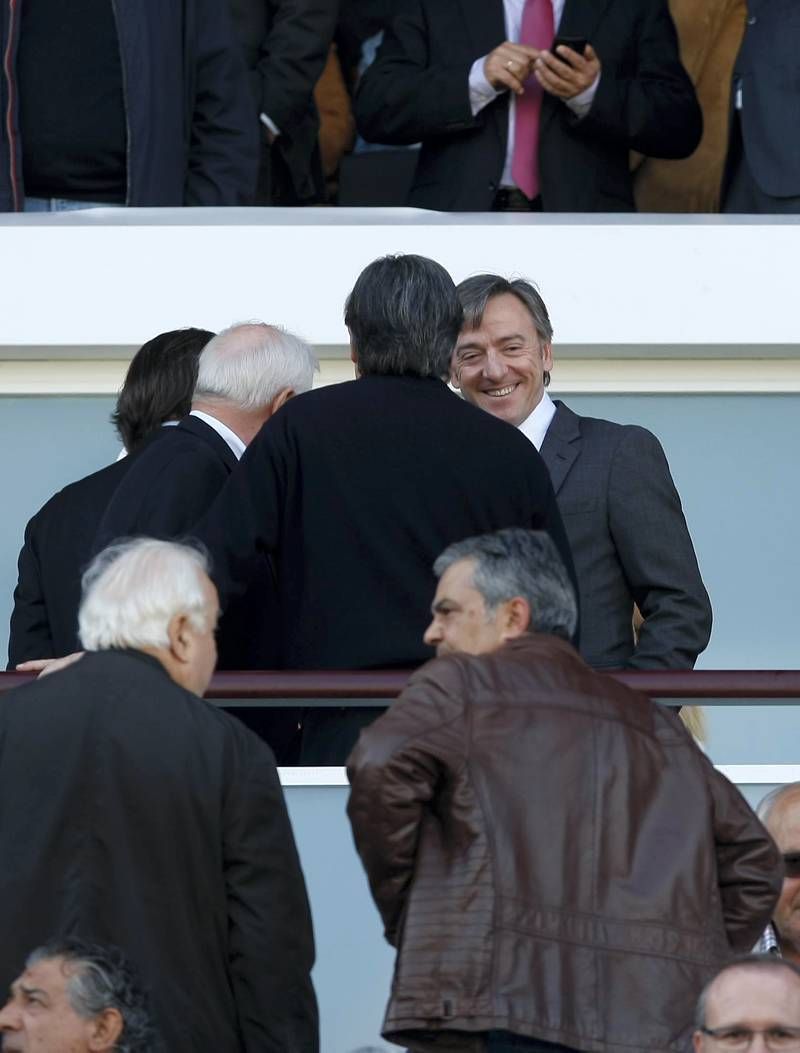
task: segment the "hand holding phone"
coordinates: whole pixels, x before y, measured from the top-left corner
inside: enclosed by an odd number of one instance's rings
[[[571,36],[560,36],[556,35],[550,50],[554,57],[570,65],[568,59],[564,57],[557,52],[557,48],[562,45],[568,47],[579,55],[583,55],[588,42],[586,38]]]

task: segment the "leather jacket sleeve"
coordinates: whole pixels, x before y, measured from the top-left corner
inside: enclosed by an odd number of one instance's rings
[[[351,791],[347,809],[358,851],[367,874],[372,894],[383,920],[387,942],[396,946],[405,903],[415,866],[418,841],[430,803],[448,768],[464,755],[461,719],[462,707],[443,683],[458,676],[455,665],[443,677],[441,669],[446,660],[430,663],[414,678],[386,714],[363,732],[347,763]],[[431,667],[439,667],[439,673],[430,674]]]
[[[718,884],[725,928],[732,950],[743,954],[750,951],[768,923],[781,889],[783,873],[781,858],[772,839],[739,792],[725,776],[715,770],[709,761],[707,775],[713,805],[715,846]]]

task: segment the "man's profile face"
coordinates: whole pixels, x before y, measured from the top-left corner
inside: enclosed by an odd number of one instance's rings
[[[544,371],[552,370],[552,354],[550,345],[541,343],[530,312],[515,294],[503,293],[489,299],[478,329],[465,329],[460,333],[451,362],[451,382],[470,402],[515,426],[526,420],[541,400],[544,390]]]
[[[800,877],[784,877],[781,894],[774,910],[773,919],[784,953],[800,961]],[[789,793],[775,804],[768,818],[766,825],[781,854],[800,854],[800,791],[793,793]]]
[[[800,1048],[800,1044],[792,1044],[791,1030],[800,1029],[800,979],[784,969],[749,968],[745,965],[723,972],[713,983],[707,995],[705,1027],[718,1033],[716,1038],[697,1030],[694,1035],[694,1046],[696,1053],[719,1053],[729,1048],[735,1048],[737,1039],[746,1047],[746,1031],[754,1032],[768,1030],[776,1034],[782,1033],[787,1051]],[[768,1048],[761,1034],[753,1036],[748,1048],[750,1053],[763,1053]]]
[[[437,656],[461,651],[476,655],[494,651],[506,641],[503,631],[503,603],[492,614],[488,613],[483,597],[473,584],[474,559],[463,559],[452,564],[440,578],[432,606],[432,620],[424,636],[425,643],[436,648]]]
[[[79,1016],[70,1004],[67,989],[71,969],[60,957],[37,962],[25,971],[12,985],[7,1003],[0,1012],[0,1030],[3,1053],[85,1053],[102,1048],[93,1042],[94,1021]]]

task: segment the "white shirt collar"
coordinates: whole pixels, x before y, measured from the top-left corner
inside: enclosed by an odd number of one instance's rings
[[[519,425],[519,429],[530,441],[538,451],[540,451],[548,428],[556,412],[556,406],[545,389],[540,401],[529,416]]]
[[[202,411],[196,410],[192,410],[190,414],[200,419],[219,434],[230,448],[237,460],[240,460],[246,449],[246,444],[226,425],[216,418]]]

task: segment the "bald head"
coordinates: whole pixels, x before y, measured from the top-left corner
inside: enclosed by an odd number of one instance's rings
[[[716,1053],[720,1045],[707,1031],[721,1032],[752,1031],[754,1035],[749,1047],[750,1053],[759,1053],[766,1048],[763,1035],[755,1032],[797,1030],[797,1045],[780,1048],[800,1049],[800,970],[780,958],[754,955],[726,967],[707,985],[698,1002],[697,1027],[694,1036],[694,1047],[697,1053]]]

